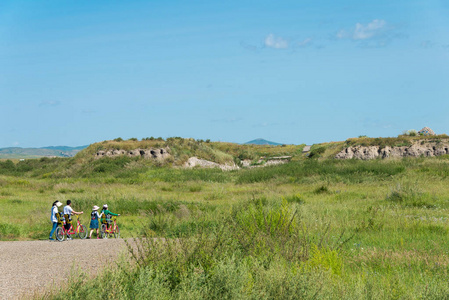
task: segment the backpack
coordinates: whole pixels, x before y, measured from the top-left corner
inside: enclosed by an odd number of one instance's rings
[[[103,209],[101,212],[101,221],[102,223],[106,223],[108,220],[109,214],[105,214],[105,210]]]
[[[56,213],[56,215],[57,221],[59,225],[65,225],[65,219],[63,215],[63,212],[60,212]]]
[[[97,220],[98,219],[98,215],[96,211],[93,211],[91,214],[91,220]]]

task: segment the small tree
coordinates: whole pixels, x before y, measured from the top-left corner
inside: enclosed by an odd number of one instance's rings
[[[320,147],[316,148],[311,151],[310,152],[308,156],[308,158],[318,158],[325,152],[326,148],[324,147]]]
[[[418,132],[416,130],[412,129],[410,130],[408,130],[403,133],[404,135],[411,136],[417,136],[418,134]]]

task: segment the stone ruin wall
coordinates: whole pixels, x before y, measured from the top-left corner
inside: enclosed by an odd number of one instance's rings
[[[421,144],[419,141],[410,146],[392,147],[387,146],[382,148],[379,146],[356,146],[347,148],[338,153],[335,157],[337,159],[359,159],[366,160],[375,159],[379,157],[383,159],[386,158],[418,157],[431,157],[449,154],[449,144],[447,140],[438,143],[436,142]]]
[[[131,157],[140,157],[146,159],[154,159],[163,160],[171,156],[170,150],[167,146],[166,148],[162,148],[140,149],[136,149],[127,151],[127,150],[112,149],[108,150],[100,150],[95,154],[95,158],[98,159],[105,157],[115,157],[125,155]]]

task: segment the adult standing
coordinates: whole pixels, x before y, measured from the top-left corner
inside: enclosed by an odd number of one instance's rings
[[[53,236],[58,224],[58,221],[56,215],[58,212],[58,206],[59,208],[62,204],[61,202],[57,201],[56,201],[52,204],[51,213],[51,219],[50,219],[52,223],[52,229],[50,233],[49,239],[50,241],[54,241]]]
[[[65,229],[69,231],[72,221],[71,215],[74,214],[76,215],[83,214],[83,211],[79,212],[74,211],[71,206],[71,200],[67,200],[67,204],[63,209],[64,218],[66,219]],[[68,236],[68,239],[72,239],[72,238]]]

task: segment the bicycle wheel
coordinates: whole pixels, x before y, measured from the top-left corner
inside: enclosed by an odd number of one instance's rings
[[[118,226],[117,224],[114,230],[114,237],[116,238],[120,238],[120,231]]]
[[[63,241],[64,241],[65,236],[64,229],[62,227],[58,227],[56,230],[55,235],[57,240],[62,242]]]
[[[81,239],[86,239],[87,235],[87,230],[86,226],[82,225],[80,225],[78,232],[78,237]]]
[[[106,239],[107,239],[107,226],[104,224],[102,224],[101,227],[101,238]]]

